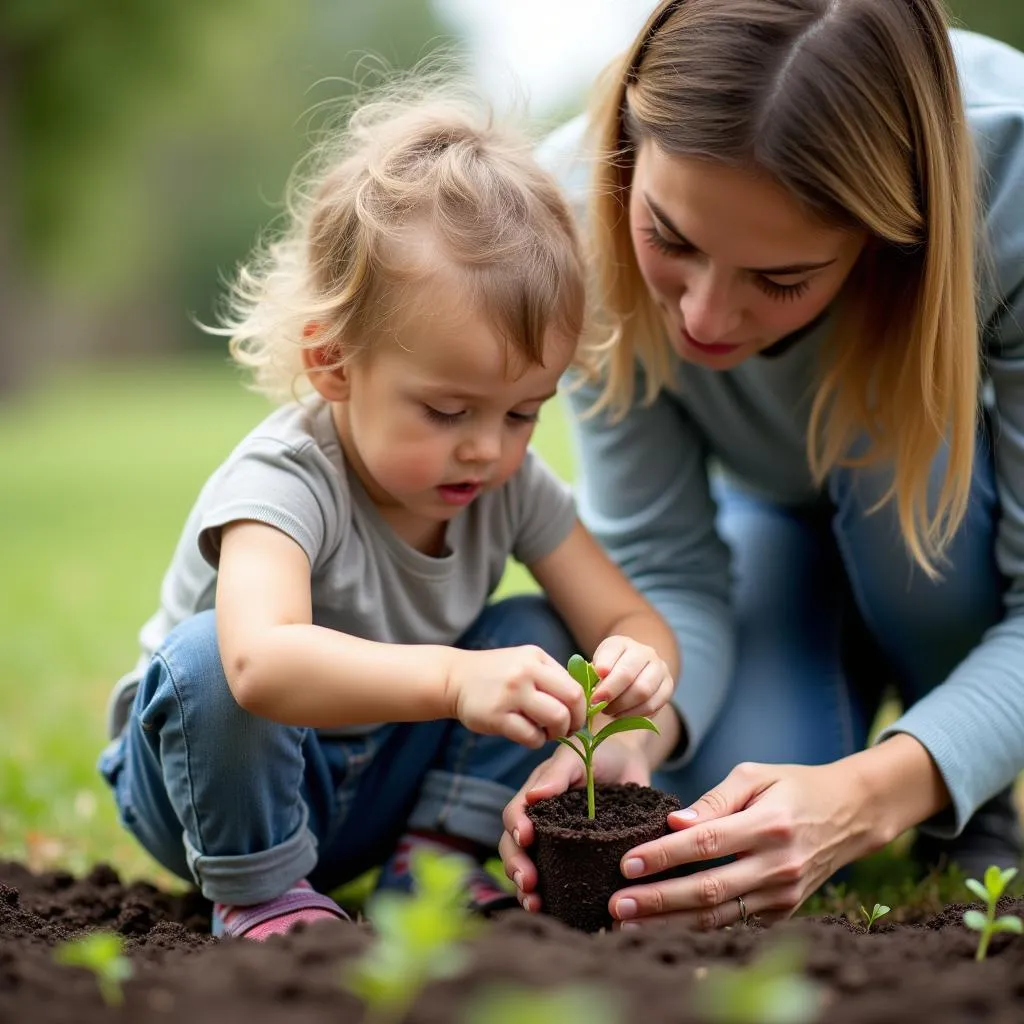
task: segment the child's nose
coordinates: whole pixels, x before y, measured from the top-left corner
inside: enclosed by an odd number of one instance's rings
[[[500,431],[477,431],[463,442],[457,453],[459,460],[467,462],[494,462],[499,458],[501,451],[501,442]]]

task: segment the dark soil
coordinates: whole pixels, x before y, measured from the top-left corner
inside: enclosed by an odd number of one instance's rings
[[[629,783],[595,786],[595,819],[587,818],[586,790],[574,789],[531,806],[526,812],[536,828],[532,852],[538,871],[538,892],[548,913],[571,926],[590,933],[611,927],[613,922],[608,910],[609,899],[624,883],[620,868],[621,859],[631,849],[668,833],[667,815],[682,806],[676,797],[652,788]]]
[[[122,885],[112,870],[100,867],[81,880],[62,873],[34,876],[16,865],[0,865],[0,1023],[8,1024],[82,1024],[156,1022],[171,1024],[343,1024],[361,1020],[360,1004],[337,986],[341,965],[372,941],[368,927],[328,922],[261,945],[243,940],[212,940],[208,934],[208,906],[195,896],[168,896],[147,885]],[[534,991],[569,983],[594,987],[609,1008],[618,1008],[620,1024],[698,1021],[692,1002],[710,966],[743,964],[784,934],[803,940],[808,975],[823,987],[819,1020],[828,1024],[882,1024],[888,1022],[1024,1021],[1024,938],[996,936],[987,962],[973,961],[976,937],[961,925],[962,906],[950,906],[940,916],[917,925],[878,925],[869,936],[840,919],[797,920],[769,930],[743,926],[705,935],[667,926],[587,935],[548,917],[509,911],[485,926],[472,948],[468,970],[459,978],[429,986],[407,1017],[411,1024],[465,1023],[469,1003],[494,984],[521,984]],[[120,1010],[104,1006],[91,976],[79,969],[55,966],[51,950],[57,942],[91,928],[115,929],[125,937],[135,970]],[[1024,901],[1005,901],[1002,912],[1024,913]],[[562,1024],[584,1024],[580,1019],[562,1018]]]

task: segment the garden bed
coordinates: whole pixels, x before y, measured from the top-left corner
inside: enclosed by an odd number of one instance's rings
[[[693,1002],[716,966],[746,964],[785,936],[803,941],[807,976],[821,986],[819,1020],[834,1024],[922,1020],[931,1022],[1024,1020],[1024,938],[997,935],[984,962],[973,960],[978,937],[962,925],[963,906],[949,906],[941,915],[912,924],[877,923],[870,934],[840,918],[799,919],[766,931],[750,925],[704,935],[669,926],[585,935],[547,918],[512,910],[486,925],[473,944],[468,968],[456,979],[430,984],[406,1018],[413,1024],[466,1023],[470,1004],[497,985],[518,985],[536,993],[567,984],[596,988],[612,1020],[625,1024],[700,1021]],[[111,869],[99,866],[81,880],[64,873],[34,875],[18,865],[0,864],[0,1023],[5,1024],[93,1024],[103,1021],[274,1024],[339,1024],[361,1020],[361,1004],[338,985],[342,966],[372,942],[369,927],[326,922],[261,945],[241,940],[216,941],[209,936],[209,905],[195,895],[172,896],[145,884],[123,885]],[[94,978],[82,969],[57,966],[52,957],[56,943],[81,935],[83,929],[118,931],[123,937],[134,968],[120,1007],[108,1007],[101,999]],[[1003,900],[1000,911],[1022,914],[1024,900]],[[536,1014],[530,1024],[545,1024]]]

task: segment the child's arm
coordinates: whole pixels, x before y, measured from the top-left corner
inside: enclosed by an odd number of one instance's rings
[[[502,735],[532,747],[578,728],[584,719],[583,694],[564,668],[537,647],[522,647],[499,651],[463,651],[441,645],[410,645],[373,642],[312,624],[310,565],[304,550],[284,532],[260,523],[242,520],[222,529],[216,600],[218,642],[228,684],[240,707],[282,723],[320,727],[392,721],[422,721],[455,716],[476,732]]]
[[[674,711],[666,705],[680,670],[680,657],[676,639],[665,621],[628,580],[581,523],[577,522],[566,539],[553,551],[529,567],[581,647],[588,652],[602,681],[594,695],[595,700],[611,699],[605,715],[639,714],[653,716],[661,731],[661,736],[649,733],[638,734],[644,743],[659,748],[647,751],[655,765],[674,749],[680,736],[680,722]]]

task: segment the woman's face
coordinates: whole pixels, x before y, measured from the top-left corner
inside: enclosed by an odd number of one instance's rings
[[[667,155],[648,140],[638,151],[629,203],[630,231],[640,271],[664,318],[673,348],[682,359],[714,369],[729,369],[811,322],[835,298],[865,245],[867,234],[829,227],[810,217],[787,192],[768,178],[707,161]]]

